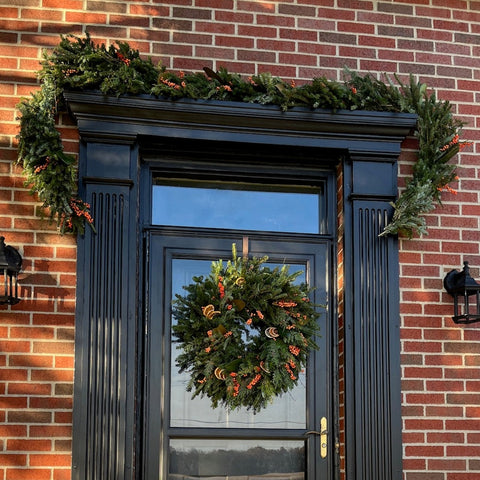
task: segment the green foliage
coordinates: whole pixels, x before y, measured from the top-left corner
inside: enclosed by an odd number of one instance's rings
[[[64,153],[59,133],[55,128],[54,115],[56,111],[56,90],[50,79],[46,79],[41,90],[33,95],[30,101],[23,101],[18,107],[21,114],[20,126],[22,131],[19,137],[18,158],[22,162],[27,184],[31,186],[31,193],[37,193],[39,198],[43,203],[43,207],[49,210],[49,215],[56,219],[61,232],[70,231],[76,231],[83,232],[85,221],[92,226],[92,220],[88,210],[90,206],[78,198],[76,191],[75,158]]]
[[[418,82],[411,75],[408,84],[403,84],[396,75],[394,81],[387,77],[385,82],[370,75],[362,75],[346,70],[346,82],[338,82],[321,77],[298,87],[268,73],[253,75],[245,79],[222,68],[217,73],[206,67],[204,73],[175,73],[156,66],[149,60],[140,59],[139,52],[123,42],[108,47],[94,44],[88,34],[83,38],[62,35],[59,46],[49,54],[45,54],[40,75],[42,89],[20,104],[19,160],[23,165],[28,182],[39,196],[52,218],[56,218],[61,231],[83,232],[85,222],[93,227],[88,207],[76,194],[76,173],[74,158],[64,154],[59,134],[55,129],[55,116],[64,109],[63,90],[98,90],[107,95],[129,95],[148,94],[173,100],[183,98],[246,102],[279,106],[284,112],[293,107],[382,111],[412,113],[419,115],[415,134],[419,141],[418,157],[413,176],[395,204],[393,219],[382,234],[403,234],[411,237],[415,232],[427,234],[424,214],[432,210],[441,200],[441,192],[445,190],[454,191],[447,185],[455,179],[455,166],[448,162],[468,143],[458,141],[462,123],[454,118],[450,103],[439,101],[433,93],[429,94],[426,85]]]
[[[65,154],[59,133],[55,128],[56,115],[64,110],[63,93],[65,89],[76,90],[97,89],[106,94],[136,94],[149,93],[152,85],[158,80],[158,69],[149,61],[142,60],[137,51],[133,50],[125,43],[120,43],[116,46],[95,45],[88,35],[84,39],[71,36],[62,36],[59,46],[50,54],[45,53],[39,78],[42,84],[41,90],[33,94],[30,99],[24,99],[18,106],[20,113],[20,124],[18,160],[23,166],[26,182],[31,188],[31,192],[38,194],[49,217],[57,222],[60,232],[83,233],[86,224],[94,229],[93,220],[90,214],[90,206],[79,198],[77,192],[76,161],[73,156]]]
[[[213,263],[210,274],[206,277],[195,277],[192,284],[184,287],[186,294],[176,296],[173,311],[176,322],[172,328],[181,353],[176,357],[180,371],[189,371],[190,379],[187,389],[197,395],[209,397],[215,409],[220,404],[232,410],[243,406],[258,411],[268,405],[274,397],[288,391],[296,385],[300,371],[305,367],[310,349],[317,347],[313,339],[318,330],[316,321],[319,315],[308,297],[311,290],[306,284],[298,285],[294,283],[300,272],[289,274],[287,266],[272,269],[264,265],[268,258],[243,259],[236,256],[235,244],[233,250],[233,260],[224,265],[221,260]]]
[[[435,93],[428,94],[426,85],[415,82],[414,78],[410,75],[410,83],[406,86],[398,80],[403,96],[400,104],[402,111],[416,113],[418,118],[415,134],[418,139],[418,157],[414,167],[413,178],[408,182],[405,190],[395,203],[393,219],[382,234],[390,234],[401,233],[411,238],[414,232],[425,235],[427,231],[424,214],[434,209],[436,203],[441,203],[441,191],[446,190],[456,194],[448,185],[456,179],[456,166],[448,162],[468,143],[459,141],[459,133],[462,126],[462,122],[454,118],[450,103],[437,100]]]

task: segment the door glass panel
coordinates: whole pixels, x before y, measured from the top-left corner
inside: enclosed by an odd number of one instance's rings
[[[295,388],[274,400],[271,405],[256,414],[246,409],[240,409],[230,412],[223,408],[212,409],[210,400],[206,397],[191,399],[191,392],[187,392],[186,388],[189,378],[188,373],[179,373],[175,359],[179,352],[173,342],[171,356],[170,427],[234,428],[272,428],[299,429],[306,428],[306,387],[305,372],[299,376],[299,381]],[[172,296],[185,293],[183,286],[191,283],[193,276],[208,275],[211,265],[211,260],[173,259],[172,264]],[[290,272],[305,271],[305,265],[290,265]],[[296,281],[300,283],[305,282],[305,272],[298,276]]]
[[[194,185],[153,185],[152,223],[156,225],[194,227],[218,228],[244,230],[254,230],[316,234],[320,228],[321,189],[317,187],[295,186],[291,187],[273,186],[266,190],[258,190],[249,185],[243,185],[237,189],[223,188],[221,183],[202,184],[198,182]]]
[[[305,468],[305,446],[303,441],[273,440],[243,440],[218,439],[178,440],[174,439],[169,442],[170,457],[169,480],[192,480],[196,479],[211,480],[260,480],[264,479],[287,480],[303,480]]]

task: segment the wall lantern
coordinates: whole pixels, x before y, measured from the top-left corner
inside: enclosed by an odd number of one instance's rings
[[[458,324],[467,324],[480,321],[480,284],[475,281],[470,275],[468,263],[466,260],[462,272],[455,270],[450,271],[444,278],[444,286],[446,290],[454,299],[454,312],[453,321]],[[475,313],[470,313],[470,307],[474,307]],[[471,302],[471,296],[475,296],[475,303]],[[459,301],[459,297],[463,297],[463,301]]]
[[[22,263],[22,258],[16,249],[11,246],[5,245],[5,238],[0,235],[0,304],[7,304],[12,305],[17,304],[20,300],[18,297],[18,274],[20,271]]]

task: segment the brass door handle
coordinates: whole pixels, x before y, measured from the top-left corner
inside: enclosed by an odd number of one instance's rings
[[[320,423],[320,431],[312,430],[306,432],[306,435],[311,434],[320,435],[320,454],[321,458],[326,458],[328,452],[327,447],[328,449],[328,438],[327,421],[326,417],[322,417]]]

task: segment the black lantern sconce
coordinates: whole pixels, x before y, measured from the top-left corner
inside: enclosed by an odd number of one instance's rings
[[[458,324],[468,324],[480,321],[480,283],[476,282],[470,275],[468,262],[464,261],[464,269],[460,272],[456,270],[451,271],[444,277],[444,286],[446,290],[454,299],[454,312],[453,321]],[[475,295],[475,305],[470,299]],[[474,307],[475,312],[470,314],[470,309]],[[459,298],[463,296],[463,301]]]
[[[16,249],[11,246],[5,245],[5,238],[1,235],[0,238],[0,304],[6,304],[13,305],[17,304],[20,300],[18,297],[18,273],[20,272],[22,263],[22,258]]]

